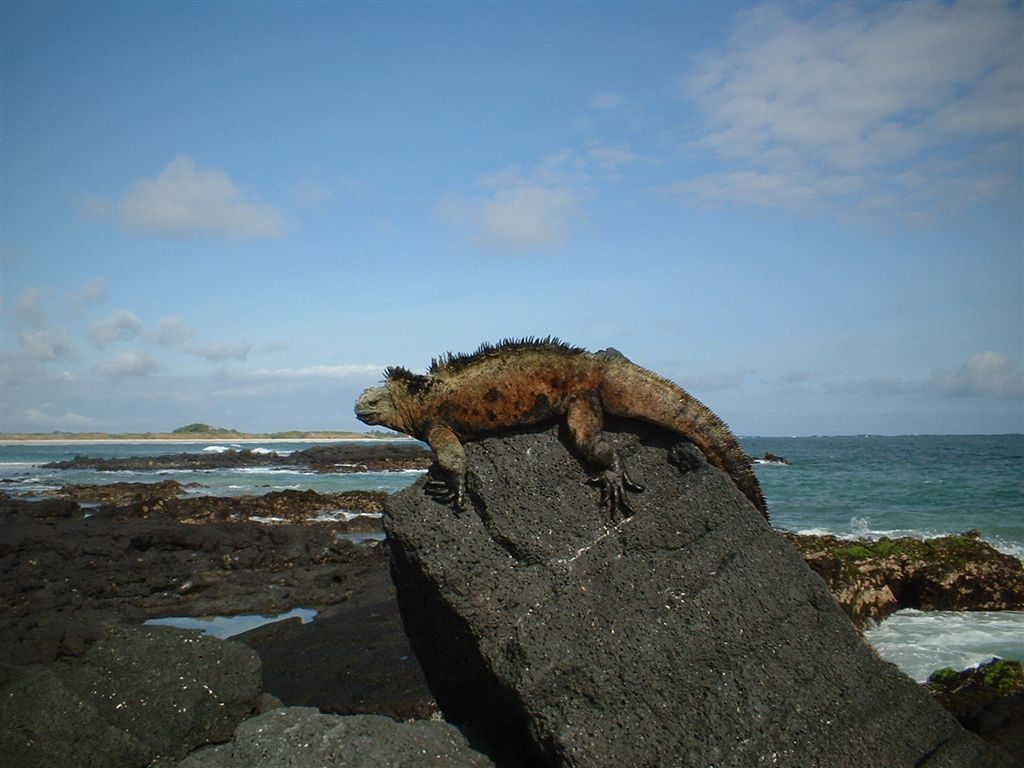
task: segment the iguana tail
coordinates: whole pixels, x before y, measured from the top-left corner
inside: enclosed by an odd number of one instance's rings
[[[618,360],[610,360],[605,370],[600,391],[601,404],[605,413],[615,416],[638,419],[675,432],[695,444],[704,454],[710,463],[726,472],[740,490],[768,520],[767,505],[749,458],[725,423],[708,408],[677,385],[622,358]]]

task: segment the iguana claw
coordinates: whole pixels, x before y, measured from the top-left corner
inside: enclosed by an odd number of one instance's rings
[[[642,492],[645,488],[631,479],[625,471],[617,471],[609,469],[589,479],[588,483],[600,486],[601,490],[601,504],[608,509],[610,515],[613,519],[618,511],[622,512],[624,518],[631,517],[634,513],[626,495],[627,490],[634,492]]]
[[[452,481],[442,478],[428,478],[424,486],[424,493],[436,501],[443,503],[453,503],[457,509],[463,509],[465,498],[465,483],[460,481]]]

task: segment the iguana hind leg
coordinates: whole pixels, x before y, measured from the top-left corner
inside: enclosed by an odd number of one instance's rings
[[[644,488],[630,478],[616,449],[603,435],[603,411],[596,393],[590,392],[585,394],[572,397],[566,408],[566,423],[578,451],[589,464],[600,469],[599,473],[590,479],[590,483],[600,486],[602,495],[602,504],[608,508],[612,518],[620,510],[626,518],[634,514],[625,491],[641,492]]]

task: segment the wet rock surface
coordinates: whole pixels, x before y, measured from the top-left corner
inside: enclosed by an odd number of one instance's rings
[[[0,541],[0,682],[7,679],[13,667],[81,654],[111,623],[138,623],[153,617],[253,614],[275,615],[299,606],[319,609],[343,602],[347,596],[374,591],[363,587],[363,578],[384,571],[387,556],[379,543],[352,544],[343,523],[282,523],[270,525],[247,521],[244,499],[210,499],[214,509],[225,503],[238,514],[228,520],[211,522],[189,507],[204,500],[180,500],[189,511],[186,520],[203,519],[201,526],[165,514],[155,505],[143,512],[149,501],[84,511],[70,499],[27,502],[0,496],[0,521],[4,534]],[[257,514],[267,512],[263,501],[249,511]]]
[[[784,537],[800,551],[814,570],[821,576],[856,626],[863,629],[871,620],[880,621],[899,609],[910,608],[922,610],[1024,610],[1024,563],[1012,556],[1001,553],[980,539],[976,530],[957,536],[947,536],[924,540],[908,538],[869,540],[849,540],[828,536],[813,536],[785,533]]]
[[[399,719],[428,718],[436,713],[437,708],[403,629],[395,600],[394,589],[386,569],[382,567],[366,574],[360,581],[358,591],[345,595],[345,601],[325,608],[312,623],[302,624],[297,619],[267,625],[235,637],[257,651],[263,661],[263,687],[287,705],[312,707],[331,714],[380,714]]]
[[[681,474],[667,463],[674,439],[636,424],[611,434],[634,478],[648,489],[630,497],[637,514],[623,522],[611,522],[583,468],[550,429],[467,444],[473,506],[459,513],[423,497],[422,482],[389,498],[385,520],[391,547],[391,564],[404,622],[439,705],[449,720],[467,725],[503,765],[750,765],[774,763],[807,766],[1010,766],[1010,758],[961,728],[927,693],[894,667],[879,660],[798,553],[767,525],[729,480],[687,444],[693,470]]]

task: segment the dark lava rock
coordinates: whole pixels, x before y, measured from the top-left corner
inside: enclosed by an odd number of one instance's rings
[[[423,496],[423,481],[389,499],[385,520],[402,619],[439,705],[450,722],[463,723],[506,765],[625,766],[785,764],[795,766],[1009,766],[1011,759],[962,728],[923,688],[877,657],[799,554],[774,532],[725,475],[707,465],[693,446],[679,445],[693,469],[683,474],[667,460],[678,439],[636,424],[620,424],[609,434],[644,492],[630,496],[636,515],[612,525],[582,467],[561,442],[555,429],[494,438],[467,445],[473,507],[460,512]]]
[[[358,490],[322,494],[312,490],[294,490],[274,491],[260,495],[232,496],[190,496],[178,498],[185,488],[176,481],[164,481],[157,483],[119,483],[64,486],[54,494],[79,502],[99,502],[101,506],[89,508],[89,517],[120,520],[158,516],[192,524],[218,521],[274,523],[328,523],[339,530],[352,531],[382,530],[378,515],[382,514],[387,492]],[[46,500],[35,502],[22,500],[17,510],[19,514],[40,517],[81,517],[82,510],[75,504]],[[4,509],[14,503],[9,497],[0,506]],[[37,511],[32,504],[40,505]]]
[[[273,710],[242,723],[230,743],[198,750],[178,764],[178,768],[323,768],[328,765],[344,768],[485,768],[494,764],[484,756],[472,750],[460,732],[452,726],[442,722],[418,721],[399,723],[385,717],[369,715],[344,717],[323,714],[314,709],[293,707]]]
[[[994,659],[976,667],[958,672],[951,669],[940,670],[932,674],[927,683],[928,688],[942,705],[964,725],[992,743],[1001,746],[1024,765],[1024,666],[1021,662]]]
[[[976,530],[964,534],[923,540],[909,538],[847,541],[830,535],[814,536],[785,533],[784,537],[800,550],[810,565],[825,581],[853,622],[862,629],[872,620],[879,621],[900,609],[941,610],[1024,610],[1024,563],[1012,556],[1001,553],[980,539]]]
[[[264,525],[247,522],[211,522],[200,525],[187,524],[159,515],[142,518],[124,516],[54,519],[22,511],[21,505],[32,503],[8,500],[0,505],[5,520],[0,545],[0,684],[8,678],[16,666],[78,655],[112,623],[139,623],[153,617],[283,613],[298,606],[320,609],[340,602],[366,572],[383,570],[387,555],[379,544],[356,545],[339,536],[338,526],[297,524]]]
[[[121,505],[163,501],[174,498],[184,491],[184,487],[176,480],[168,480],[155,483],[116,482],[107,484],[71,484],[62,486],[54,495],[74,500],[78,502]]]
[[[238,723],[254,711],[260,688],[259,660],[254,652],[241,644],[202,637],[194,633],[155,629],[117,629],[90,649],[77,663],[36,666],[23,669],[0,694],[0,754],[8,768],[62,768],[147,766],[157,757],[180,758],[200,745],[228,740]]]
[[[44,468],[63,469],[92,469],[102,471],[151,471],[171,469],[193,470],[256,467],[296,466],[318,472],[344,472],[393,471],[411,469],[426,469],[430,463],[430,450],[421,442],[397,439],[385,441],[356,440],[348,442],[314,446],[303,450],[284,454],[273,452],[231,449],[219,452],[188,452],[150,456],[106,458],[78,455],[72,459],[44,464]]]
[[[279,522],[310,523],[326,513],[358,513],[381,514],[387,494],[379,491],[350,491],[324,494],[309,490],[286,490],[272,492],[258,496],[226,497],[207,496],[171,499],[160,505],[149,504],[147,512],[157,512],[183,522],[202,523],[213,521],[244,521],[256,519],[260,522]],[[349,530],[344,521],[336,514],[326,522],[341,530]]]
[[[355,441],[314,446],[291,455],[295,463],[305,464],[319,472],[386,471],[413,469],[426,469],[431,464],[431,453],[423,443],[405,440],[366,442]]]
[[[436,711],[436,706],[402,627],[393,587],[385,567],[367,571],[355,587],[346,591],[343,601],[322,611],[313,622],[302,624],[298,619],[266,625],[235,637],[257,651],[262,661],[264,690],[276,696],[287,706],[312,706],[323,712],[338,714],[381,714],[400,720],[431,717]]]
[[[154,456],[118,457],[109,458],[88,456],[84,454],[76,455],[73,459],[52,462],[42,465],[44,468],[61,469],[93,469],[101,471],[150,471],[168,469],[185,469],[189,470],[218,469],[244,467],[266,467],[279,466],[287,462],[287,457],[273,452],[253,451],[248,449],[238,450],[231,449],[221,452],[184,452]]]
[[[6,520],[12,518],[19,519],[54,520],[81,517],[81,508],[77,502],[67,499],[52,499],[30,500],[10,496],[4,492],[0,492],[0,519]]]

